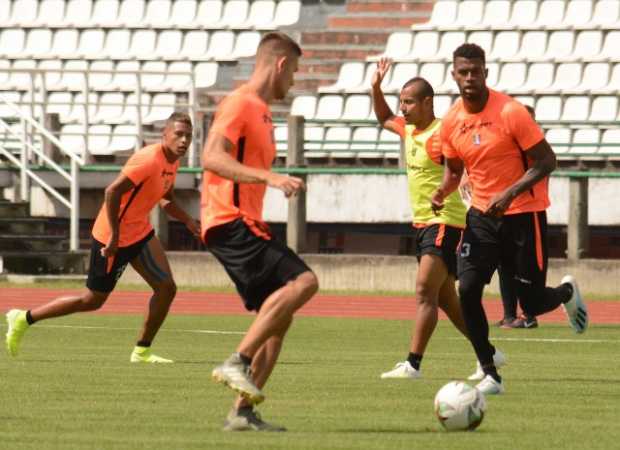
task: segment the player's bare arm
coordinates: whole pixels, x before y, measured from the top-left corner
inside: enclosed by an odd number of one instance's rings
[[[501,217],[508,208],[514,199],[522,193],[528,191],[537,183],[549,175],[556,167],[556,158],[554,153],[547,141],[544,139],[526,151],[528,156],[534,161],[533,166],[527,170],[521,178],[515,183],[504,191],[492,197],[486,210],[485,214],[497,217]]]
[[[167,214],[185,224],[188,229],[195,237],[200,238],[200,223],[184,211],[180,206],[174,194],[174,190],[171,187],[159,203],[162,208]]]
[[[458,188],[464,171],[464,165],[462,160],[458,158],[446,158],[445,163],[445,167],[443,179],[441,184],[431,197],[431,206],[434,213],[437,215],[444,205],[444,199]]]
[[[121,173],[105,190],[104,196],[104,200],[111,233],[110,238],[105,247],[101,249],[101,256],[108,257],[114,255],[118,249],[119,231],[119,215],[121,199],[122,195],[133,189],[136,185],[126,175]]]
[[[295,195],[301,190],[305,190],[305,185],[302,179],[276,173],[270,171],[246,166],[240,163],[231,156],[234,146],[227,138],[216,133],[211,133],[206,144],[202,166],[204,170],[208,170],[215,173],[219,176],[240,183],[263,183],[283,191],[287,197]]]
[[[373,109],[379,123],[385,128],[398,134],[398,128],[393,122],[395,116],[386,101],[384,94],[381,89],[381,84],[391,65],[392,61],[386,57],[382,57],[377,64],[377,67],[371,79],[371,93],[373,104]]]

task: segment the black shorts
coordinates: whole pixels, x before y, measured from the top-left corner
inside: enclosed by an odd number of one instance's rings
[[[290,281],[296,279],[300,274],[312,270],[292,250],[276,239],[266,240],[255,235],[240,218],[231,222],[209,229],[207,233],[206,245],[208,249],[218,260],[223,266],[235,285],[244,302],[246,309],[258,311],[267,297]]]
[[[91,291],[103,292],[107,293],[112,291],[123,273],[128,263],[138,257],[144,247],[154,236],[154,229],[145,237],[139,241],[126,247],[119,247],[110,268],[107,267],[109,258],[104,258],[101,254],[101,250],[106,245],[92,238],[90,258],[90,264],[87,281],[87,286]]]
[[[419,262],[422,256],[426,254],[431,254],[440,256],[446,265],[449,274],[456,276],[456,268],[457,264],[456,257],[456,251],[462,235],[462,229],[453,226],[441,224],[434,224],[421,228],[417,228],[416,243],[416,256]]]
[[[547,220],[545,211],[514,214],[496,218],[485,215],[479,210],[472,207],[467,214],[467,223],[458,254],[458,275],[470,270],[476,271],[483,281],[488,284],[491,279],[493,273],[499,265],[508,272],[514,273],[516,280],[531,287],[534,293],[545,288],[548,258],[547,239]]]

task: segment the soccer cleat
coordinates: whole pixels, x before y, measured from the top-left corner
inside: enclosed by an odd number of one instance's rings
[[[510,318],[503,318],[495,324],[496,326],[501,327],[511,324],[516,318],[512,318],[508,317]]]
[[[583,301],[578,287],[575,278],[567,274],[561,281],[561,284],[567,283],[571,285],[572,289],[572,295],[569,301],[561,305],[562,306],[568,317],[570,325],[576,333],[582,333],[588,328],[588,314],[586,305]]]
[[[173,363],[173,360],[168,359],[155,355],[151,353],[151,349],[147,347],[135,346],[133,351],[130,357],[130,362],[135,363]]]
[[[262,420],[259,413],[251,406],[235,409],[234,407],[227,416],[223,430],[226,431],[255,431],[278,432],[282,432],[286,431],[286,428],[278,425],[271,424]]]
[[[503,366],[507,363],[506,357],[500,350],[496,349],[493,358],[493,362],[496,368],[499,368]],[[486,376],[479,362],[477,362],[476,372],[468,377],[468,380],[473,381],[477,381],[481,380]]]
[[[242,361],[239,353],[234,353],[223,363],[212,370],[212,377],[216,382],[224,384],[241,395],[250,403],[255,404],[261,403],[266,398],[258,387],[256,387],[251,378],[250,367]]]
[[[477,390],[485,395],[497,395],[504,394],[505,390],[502,382],[497,381],[490,375],[486,375],[475,387]]]
[[[391,371],[385,372],[381,374],[381,379],[395,378],[404,379],[417,379],[421,377],[421,371],[416,369],[412,367],[408,360],[403,362],[398,362]]]
[[[538,323],[535,316],[530,317],[523,315],[512,322],[507,324],[502,325],[500,328],[505,329],[524,328],[529,329],[538,327]]]
[[[6,335],[6,347],[9,354],[14,357],[17,356],[20,342],[29,325],[26,318],[27,311],[15,309],[11,309],[6,315],[6,319],[8,327]]]

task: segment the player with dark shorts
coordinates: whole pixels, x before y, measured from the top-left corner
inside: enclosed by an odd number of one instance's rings
[[[176,293],[176,287],[166,255],[149,221],[149,213],[159,203],[168,214],[184,223],[197,238],[200,232],[198,223],[178,206],[173,190],[180,158],[185,154],[192,140],[192,124],[189,116],[184,113],[173,113],[167,120],[163,132],[161,143],[150,145],[136,152],[126,163],[117,179],[106,188],[104,204],[101,208],[93,227],[89,269],[85,292],[78,296],[62,297],[28,311],[12,310],[7,313],[8,331],[6,337],[7,350],[16,357],[22,336],[31,325],[42,320],[80,312],[96,310],[103,306],[129,263],[154,291],[139,339],[130,357],[130,362],[145,363],[170,363],[174,361],[151,354],[151,343],[165,319]]]
[[[493,347],[489,341],[489,326],[482,304],[483,289],[499,265],[514,275],[518,296],[527,315],[539,315],[563,305],[573,329],[579,333],[586,330],[588,322],[587,311],[573,277],[566,276],[557,288],[546,287],[547,258],[546,225],[545,209],[549,206],[546,178],[556,167],[555,156],[539,127],[523,105],[506,95],[488,88],[486,82],[485,52],[478,45],[469,43],[458,47],[453,54],[453,77],[458,86],[461,97],[450,109],[444,118],[441,131],[442,151],[446,159],[446,168],[442,184],[432,196],[433,209],[438,213],[443,207],[446,196],[458,188],[463,171],[467,170],[473,192],[472,205],[467,214],[466,225],[458,255],[459,294],[469,335],[483,372],[483,379],[476,387],[485,394],[500,394],[504,392],[504,386],[493,360]]]
[[[255,69],[249,81],[227,96],[219,105],[203,152],[203,178],[201,208],[202,236],[207,247],[223,266],[233,281],[247,309],[257,312],[256,318],[233,354],[211,372],[215,381],[225,384],[239,394],[226,419],[224,429],[228,431],[285,431],[283,427],[271,424],[261,419],[254,406],[264,400],[263,388],[275,365],[287,331],[292,323],[294,313],[306,303],[318,291],[318,279],[305,263],[291,250],[273,237],[262,217],[263,202],[267,186],[282,190],[288,198],[306,187],[301,179],[272,172],[271,166],[276,154],[271,112],[268,105],[271,101],[283,99],[292,85],[301,51],[297,43],[283,33],[274,32],[264,35],[257,49]]]

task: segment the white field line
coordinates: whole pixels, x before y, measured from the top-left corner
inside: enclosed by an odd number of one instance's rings
[[[529,342],[554,343],[571,343],[569,344],[578,343],[619,343],[620,340],[616,339],[586,339],[550,338],[518,338],[496,337],[492,337],[491,340],[496,341]],[[461,340],[465,338],[459,337],[450,337],[448,338],[439,338],[437,339],[456,340]]]
[[[177,329],[163,328],[158,331],[163,332],[195,333],[202,334],[227,335],[244,335],[246,332],[238,331],[216,330],[199,330]],[[36,328],[59,328],[95,330],[134,330],[137,328],[120,327],[92,326],[55,325],[41,325]]]

